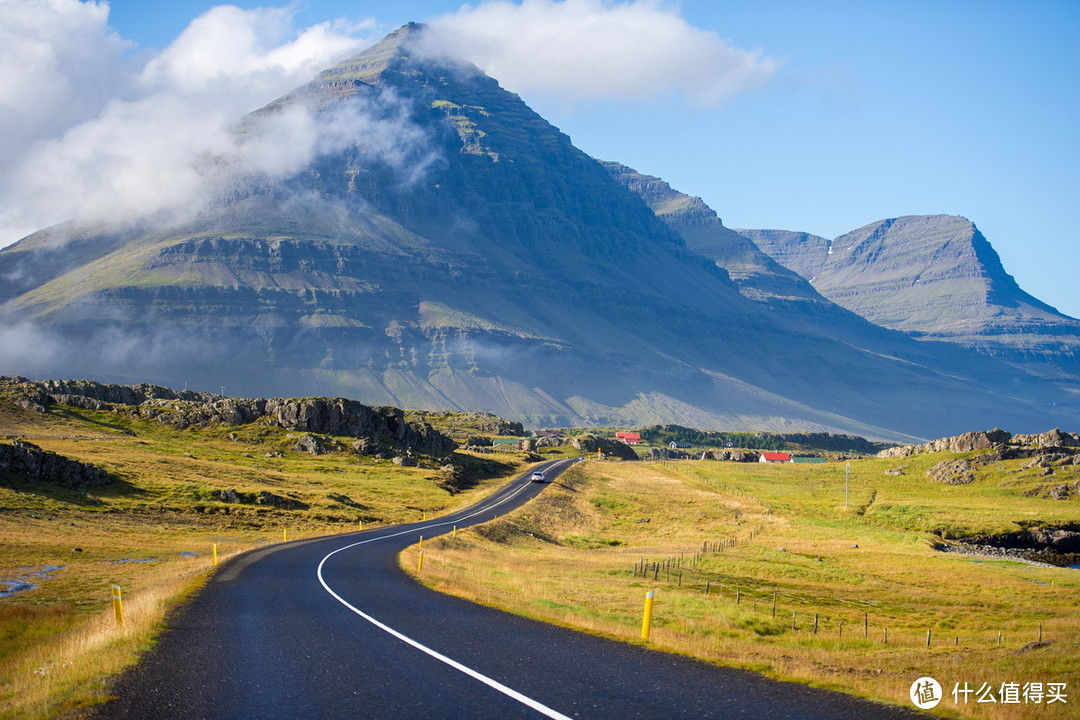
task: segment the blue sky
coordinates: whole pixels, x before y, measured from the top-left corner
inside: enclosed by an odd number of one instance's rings
[[[1024,289],[1070,315],[1080,316],[1080,294],[1074,280],[1080,256],[1074,237],[1074,208],[1080,205],[1080,81],[1080,4],[1072,0],[1030,0],[1024,3],[967,0],[872,3],[841,0],[746,2],[641,2],[741,51],[750,51],[771,69],[718,102],[702,101],[692,85],[707,82],[710,68],[683,67],[676,78],[653,80],[654,90],[636,89],[593,98],[526,82],[511,88],[587,152],[663,178],[681,191],[700,196],[732,227],[766,227],[808,231],[831,238],[871,222],[900,215],[945,213],[967,216],[980,227]],[[345,20],[335,28],[371,40],[410,20],[426,21],[460,9],[459,1],[399,0],[388,2],[309,0],[291,4],[296,31],[321,22]],[[113,0],[107,23],[128,42],[129,58],[167,47],[195,18],[216,3]],[[598,14],[624,3],[578,0]],[[245,1],[232,4],[247,8],[285,6]]]

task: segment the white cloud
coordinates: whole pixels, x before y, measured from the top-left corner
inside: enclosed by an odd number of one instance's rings
[[[771,75],[780,64],[758,50],[748,51],[736,48],[714,33],[690,25],[671,4],[657,0],[631,0],[625,3],[602,0],[525,0],[519,4],[502,0],[494,0],[466,7],[431,21],[427,52],[457,57],[472,62],[515,93],[539,92],[571,99],[627,100],[644,101],[676,90],[693,103],[715,105],[758,84]]]
[[[127,44],[107,26],[108,8],[106,4],[84,3],[73,0],[0,0],[0,172],[30,143],[39,138],[57,136],[73,125],[97,114],[110,99],[130,93],[131,75],[125,72],[123,56]]]
[[[279,8],[244,10],[230,6],[217,6],[194,20],[172,44],[155,56],[136,62],[123,57],[129,46],[107,26],[108,4],[73,0],[0,0],[0,159],[0,247],[37,229],[72,218],[92,220],[124,218],[199,204],[221,188],[207,183],[208,160],[241,173],[300,168],[306,153],[317,149],[320,137],[262,145],[259,156],[238,146],[230,127],[245,114],[312,78],[317,72],[367,43],[356,35],[371,28],[371,22],[348,26],[326,22],[298,31],[292,24],[292,10]],[[274,121],[300,126],[311,120],[288,115]]]
[[[193,95],[216,95],[241,93],[235,104],[258,102],[269,92],[281,91],[282,84],[304,82],[331,62],[356,51],[360,43],[350,35],[339,34],[331,23],[325,22],[296,33],[292,26],[292,10],[285,8],[266,8],[245,10],[232,6],[217,6],[195,19],[182,34],[159,55],[148,62],[141,78],[144,83],[169,91]],[[368,22],[352,27],[352,31],[370,28],[374,23]]]

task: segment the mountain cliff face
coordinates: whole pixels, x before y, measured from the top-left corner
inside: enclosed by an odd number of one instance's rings
[[[724,269],[743,295],[752,300],[778,305],[788,299],[828,304],[800,275],[783,266],[758,248],[749,239],[726,227],[715,211],[698,198],[678,192],[661,179],[641,173],[617,162],[601,162],[614,179],[642,198],[653,212],[681,237],[688,249],[710,259],[719,267]]]
[[[965,218],[939,215],[902,217],[874,223],[829,241],[812,235],[779,231],[741,231],[777,260],[809,280],[820,294],[880,325],[921,338],[953,342],[1048,372],[1080,375],[1080,321],[1064,315],[1023,291],[1004,269],[996,252],[974,224]]]
[[[283,181],[252,177],[186,222],[149,221],[112,227],[62,227],[42,231],[0,252],[0,290],[5,344],[0,370],[40,376],[88,375],[103,379],[228,389],[230,395],[341,395],[370,404],[431,409],[483,410],[539,426],[679,423],[705,428],[848,432],[887,440],[945,434],[989,421],[1020,428],[1076,424],[1077,408],[1051,405],[1061,392],[1048,381],[1010,385],[1011,369],[964,353],[936,350],[871,325],[821,300],[810,286],[728,232],[709,209],[673,196],[669,212],[659,214],[520,100],[477,69],[416,54],[420,26],[408,26],[248,117],[237,132],[259,143],[261,128],[307,116],[321,134],[317,156]],[[686,246],[697,223],[702,237],[720,237],[733,246],[704,257]]]

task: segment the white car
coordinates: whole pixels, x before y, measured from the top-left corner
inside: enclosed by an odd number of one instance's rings
[[[532,472],[531,479],[532,482],[546,482],[546,476],[544,472],[540,471]]]

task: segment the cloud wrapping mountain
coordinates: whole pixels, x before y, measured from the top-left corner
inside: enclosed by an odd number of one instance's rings
[[[326,22],[298,31],[292,23],[293,10],[280,8],[245,10],[232,6],[217,6],[200,16],[171,44],[158,54],[126,56],[129,45],[107,26],[108,5],[70,0],[38,0],[28,3],[0,3],[0,174],[0,245],[7,244],[35,230],[73,218],[96,222],[130,219],[160,212],[190,212],[221,193],[223,167],[241,174],[287,172],[305,162],[295,154],[309,147],[275,144],[241,147],[232,127],[238,118],[307,79],[321,68],[360,48],[365,41],[356,37],[364,26],[339,27]],[[288,132],[293,133],[305,119],[292,116]]]
[[[693,27],[671,4],[650,0],[611,3],[600,0],[525,0],[519,4],[500,0],[468,6],[434,20],[420,50],[436,57],[449,57],[472,62],[513,92],[552,95],[573,101],[647,100],[675,90],[693,103],[716,105],[768,79],[781,63],[758,50],[741,50],[714,33]]]
[[[72,219],[87,223],[125,221],[161,214],[175,221],[191,216],[257,175],[272,180],[287,177],[343,136],[339,116],[303,117],[304,108],[292,108],[260,130],[265,143],[236,135],[235,119],[302,83],[323,68],[368,44],[373,21],[324,23],[297,29],[294,7],[243,9],[222,4],[199,16],[164,50],[133,52],[135,48],[108,26],[108,4],[65,0],[36,0],[22,3],[0,3],[0,231],[0,248],[39,229]],[[497,1],[468,6],[435,20],[422,52],[471,61],[517,90],[552,94],[569,99],[644,99],[674,90],[697,103],[716,104],[767,79],[778,64],[758,51],[741,51],[714,34],[692,27],[673,6],[650,0],[610,3],[593,0],[528,0],[520,4]],[[408,127],[391,128],[386,112],[367,122],[356,107],[356,127],[365,127],[366,142],[385,155],[397,144],[409,156],[425,151],[412,145]]]

